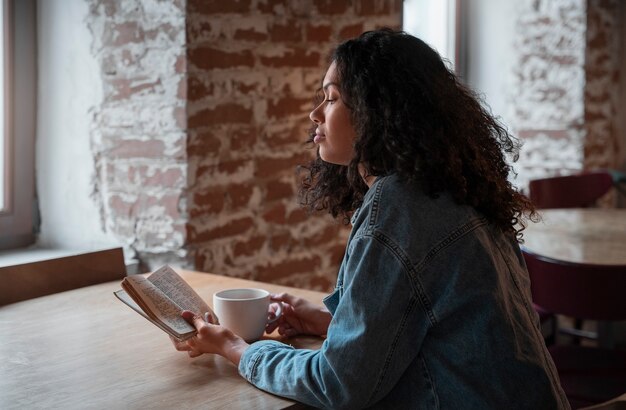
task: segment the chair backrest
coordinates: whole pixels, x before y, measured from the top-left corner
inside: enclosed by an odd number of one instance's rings
[[[613,177],[610,172],[602,171],[593,171],[574,175],[562,176],[532,180],[529,184],[529,195],[531,200],[536,207],[544,209],[555,208],[582,208],[592,206],[594,202],[608,192],[613,186]]]
[[[0,267],[0,306],[46,295],[114,280],[120,280],[127,275],[122,248],[114,248],[105,250],[85,253],[71,256],[9,266]]]
[[[522,249],[530,277],[533,303],[550,312],[582,319],[597,320],[626,320],[626,265],[598,265],[571,263],[537,255]]]

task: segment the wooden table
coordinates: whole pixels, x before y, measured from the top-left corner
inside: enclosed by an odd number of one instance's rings
[[[271,395],[256,388],[240,377],[235,366],[220,356],[204,355],[195,359],[175,350],[166,334],[115,298],[113,291],[120,289],[119,282],[109,282],[0,307],[0,409],[58,408],[63,409],[146,409],[151,408],[272,409],[301,407],[298,403]],[[223,289],[241,287],[260,287],[272,292],[286,291],[320,304],[325,294],[316,292],[196,272],[177,270],[186,281],[211,305],[213,293]],[[286,340],[290,344],[303,348],[320,348],[323,339],[312,337],[299,337]]]
[[[578,263],[618,265],[626,265],[626,209],[557,209],[541,210],[542,221],[535,223],[530,222],[524,233],[524,242],[523,247],[533,253],[561,260]]]

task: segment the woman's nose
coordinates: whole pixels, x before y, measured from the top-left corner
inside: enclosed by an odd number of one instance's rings
[[[318,124],[322,122],[320,110],[321,104],[320,104],[309,114],[309,118],[315,123]]]

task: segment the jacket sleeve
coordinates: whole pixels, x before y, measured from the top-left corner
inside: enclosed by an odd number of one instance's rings
[[[240,374],[260,389],[317,407],[326,408],[358,408],[372,405],[389,393],[407,367],[418,354],[429,325],[429,320],[409,279],[410,267],[397,247],[380,235],[365,235],[352,240],[343,265],[344,273],[343,292],[329,328],[327,338],[319,351],[299,350],[275,341],[263,341],[252,344],[242,356],[239,366]]]

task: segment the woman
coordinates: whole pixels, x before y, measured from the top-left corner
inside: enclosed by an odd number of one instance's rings
[[[274,295],[274,300],[283,304],[283,316],[266,330],[288,335],[305,334],[327,335],[320,351],[298,350],[276,341],[262,341],[249,345],[226,329],[183,313],[198,329],[198,336],[177,348],[195,356],[205,353],[219,353],[238,365],[240,374],[259,388],[318,407],[339,408],[530,408],[569,408],[545,345],[530,301],[529,280],[517,241],[521,236],[520,219],[535,214],[531,204],[507,180],[511,170],[503,155],[517,153],[515,141],[445,66],[438,54],[416,37],[385,29],[366,33],[337,47],[322,84],[324,99],[309,116],[316,126],[311,139],[318,147],[318,158],[309,166],[302,190],[304,204],[315,210],[327,209],[334,217],[351,218],[352,230],[334,292],[324,300],[326,309],[289,295]]]

